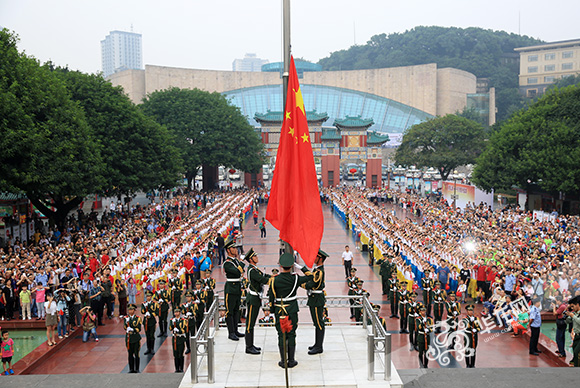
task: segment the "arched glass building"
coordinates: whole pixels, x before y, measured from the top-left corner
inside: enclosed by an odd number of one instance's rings
[[[375,123],[368,130],[391,134],[402,134],[407,128],[433,117],[433,116],[425,112],[392,100],[375,95],[347,89],[327,86],[303,84],[301,88],[305,106],[307,110],[327,113],[329,118],[323,126],[331,126],[336,119],[342,119],[348,116],[372,119]],[[282,85],[265,85],[222,92],[231,100],[234,105],[238,106],[253,126],[260,126],[253,118],[256,113],[264,113],[268,111],[282,111]]]

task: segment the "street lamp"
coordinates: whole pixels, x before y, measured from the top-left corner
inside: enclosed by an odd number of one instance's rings
[[[454,187],[453,204],[453,209],[455,212],[456,208],[456,202],[457,198],[456,189],[456,183],[458,172],[459,171],[455,170],[453,171]]]

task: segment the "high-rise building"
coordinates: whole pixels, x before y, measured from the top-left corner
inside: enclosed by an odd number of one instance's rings
[[[264,59],[258,58],[256,54],[252,53],[246,53],[243,59],[235,59],[232,64],[232,70],[235,71],[256,72],[260,72],[262,65],[269,63],[269,61]]]
[[[131,69],[142,69],[142,53],[141,34],[132,32],[118,31],[112,31],[101,42],[102,67],[103,75],[106,77],[116,72]]]
[[[580,74],[580,39],[569,40],[542,44],[527,47],[517,48],[514,50],[520,54],[520,69],[519,80],[520,90],[526,97],[533,97],[544,93],[548,87],[560,78]]]

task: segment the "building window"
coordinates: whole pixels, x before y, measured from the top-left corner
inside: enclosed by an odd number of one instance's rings
[[[329,170],[328,173],[328,185],[330,186],[334,186],[334,172],[333,170]]]
[[[565,51],[563,52],[562,53],[562,58],[566,59],[567,58],[573,58],[573,51]]]
[[[529,66],[528,69],[528,73],[537,73],[538,71],[538,66]]]
[[[528,78],[527,83],[530,84],[537,84],[538,82],[538,78],[534,78],[536,77],[532,78]]]
[[[538,55],[529,55],[528,58],[528,62],[533,62],[538,61]]]
[[[537,89],[529,89],[527,92],[527,97],[531,98],[536,96],[537,94]]]
[[[544,83],[550,83],[554,82],[555,77],[553,76],[547,76],[545,77],[544,78]]]
[[[546,54],[545,55],[545,60],[554,60],[556,56],[555,55],[554,53],[548,53]]]
[[[553,64],[549,65],[545,65],[544,67],[544,71],[548,72],[549,71],[555,71],[555,65]]]
[[[562,70],[572,70],[573,68],[573,63],[571,62],[569,63],[563,63],[562,66]]]
[[[378,186],[378,178],[376,174],[373,174],[371,177],[371,184],[373,188],[379,187]]]

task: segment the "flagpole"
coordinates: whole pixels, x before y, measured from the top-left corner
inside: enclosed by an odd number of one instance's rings
[[[282,112],[284,112],[286,108],[286,102],[288,91],[291,51],[291,34],[290,11],[290,0],[283,0],[283,58],[284,62],[283,67],[283,103]],[[294,251],[292,247],[288,242],[285,242],[285,252],[290,253],[294,256]]]

